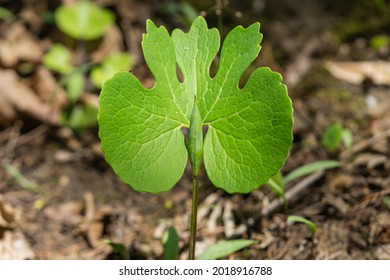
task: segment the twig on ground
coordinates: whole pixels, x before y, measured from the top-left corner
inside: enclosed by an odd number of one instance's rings
[[[41,125],[27,133],[22,135],[17,135],[16,142],[12,144],[12,149],[15,149],[20,146],[25,144],[42,135],[48,131],[49,127],[46,125]],[[0,149],[0,158],[6,157],[10,150],[9,151],[8,143],[7,145],[1,148]],[[8,142],[12,141],[13,142],[12,138],[15,138],[10,135],[9,138]],[[10,134],[13,134],[13,131],[11,131]]]

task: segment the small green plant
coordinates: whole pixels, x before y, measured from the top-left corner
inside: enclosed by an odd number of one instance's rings
[[[112,53],[105,58],[99,66],[93,68],[90,75],[92,83],[100,89],[104,81],[110,78],[118,71],[128,71],[132,67],[133,63],[131,57],[126,53]]]
[[[173,226],[171,226],[165,231],[162,239],[163,249],[163,256],[165,260],[173,260],[177,259],[179,252],[179,237],[176,230]]]
[[[297,168],[292,171],[284,177],[280,171],[268,180],[267,184],[270,189],[283,200],[285,213],[288,209],[288,202],[285,195],[285,186],[286,184],[299,178],[313,173],[319,171],[340,167],[340,162],[332,160],[326,160],[322,161],[318,161],[307,164]]]
[[[110,77],[116,71],[130,68],[130,59],[129,55],[123,53],[111,54],[103,61],[102,65],[97,66],[87,62],[86,50],[84,42],[102,37],[115,20],[115,16],[111,11],[101,8],[92,2],[86,1],[79,1],[72,5],[66,6],[61,6],[55,11],[54,16],[55,21],[59,29],[64,33],[70,37],[77,40],[77,44],[83,53],[81,61],[78,65],[72,65],[72,53],[66,46],[59,44],[54,44],[43,59],[43,63],[51,70],[60,74],[60,78],[59,85],[65,88],[68,94],[68,98],[71,103],[67,111],[63,112],[61,120],[62,124],[70,127],[77,132],[82,130],[96,123],[97,109],[87,105],[76,104],[79,98],[85,89],[86,83],[85,84],[86,73],[94,67],[91,73],[91,80],[99,89],[103,80]],[[119,57],[122,61],[117,61]]]
[[[308,175],[318,171],[322,171],[324,170],[331,169],[339,167],[341,165],[339,161],[329,160],[324,160],[322,161],[318,161],[306,164],[295,169],[288,174],[287,174],[283,180],[284,184],[286,184],[300,177]]]
[[[48,198],[48,195],[41,186],[27,179],[17,167],[11,164],[4,164],[3,168],[4,168],[5,172],[12,177],[19,186],[23,189],[40,195],[40,197],[34,202],[33,207],[36,209],[40,209],[44,207],[46,202]]]
[[[206,249],[201,255],[196,258],[199,260],[215,260],[220,259],[247,247],[258,243],[258,241],[254,240],[245,240],[242,239],[238,240],[234,240],[222,241]]]
[[[303,217],[294,215],[292,215],[288,217],[288,221],[293,222],[303,223],[308,226],[311,232],[311,238],[313,242],[316,234],[317,228],[315,224],[311,221]]]
[[[92,2],[86,1],[79,1],[72,5],[68,6],[61,6],[54,12],[55,20],[60,30],[72,38],[83,40],[92,40],[100,38],[114,21],[116,16],[109,10],[100,8],[100,7]]]
[[[125,246],[125,245],[121,243],[117,243],[107,239],[106,238],[103,242],[108,245],[116,252],[120,255],[122,260],[129,260],[130,258],[128,251]]]
[[[80,131],[96,123],[97,109],[91,106],[78,104],[76,103],[85,89],[85,74],[92,68],[90,75],[91,80],[99,89],[104,81],[114,75],[118,71],[128,69],[132,66],[131,57],[126,53],[113,53],[106,57],[101,64],[93,65],[88,63],[78,67],[72,65],[71,58],[71,53],[68,48],[61,44],[54,44],[43,58],[44,65],[51,70],[60,74],[59,85],[65,88],[68,95],[68,98],[71,104],[69,112],[64,112],[61,120],[63,124],[68,126],[76,131]]]
[[[338,123],[336,123],[327,128],[325,132],[322,137],[322,143],[328,151],[333,152],[334,152],[339,149],[341,143],[344,143],[344,146],[349,149],[352,145],[352,134],[351,130],[342,127],[342,125]]]
[[[61,44],[54,44],[44,56],[42,61],[46,67],[55,72],[61,74],[60,85],[64,86],[67,91],[69,100],[73,103],[77,101],[83,91],[85,86],[84,77],[84,73],[88,67],[83,67],[79,68],[72,65],[71,58],[72,54],[68,48]]]
[[[64,112],[61,119],[62,123],[70,127],[76,131],[80,131],[96,123],[97,108],[80,104],[74,105],[78,100],[85,88],[85,79],[86,73],[92,69],[90,76],[91,81],[96,87],[100,88],[104,80],[110,78],[116,71],[127,70],[132,66],[131,57],[125,53],[114,53],[107,56],[100,65],[95,65],[83,62],[82,65],[72,65],[72,53],[67,47],[61,44],[54,44],[43,59],[43,63],[51,70],[60,74],[61,76],[59,84],[66,89],[71,105],[69,111]],[[60,6],[55,12],[54,17],[59,29],[69,36],[82,42],[86,40],[93,40],[102,37],[115,18],[113,13],[108,10],[101,8],[92,2],[82,1],[70,6]],[[82,48],[85,48],[84,44],[80,44]]]
[[[244,248],[259,243],[254,240],[248,240],[240,239],[237,240],[222,241],[216,244],[215,244],[203,251],[201,255],[196,258],[202,260],[214,260],[222,258],[227,256]],[[179,237],[175,228],[172,226],[165,231],[162,239],[163,249],[163,256],[165,260],[173,260],[177,259],[179,252]]]
[[[150,89],[145,88],[134,75],[121,71],[105,82],[99,100],[98,122],[102,148],[106,159],[123,181],[138,191],[156,193],[170,190],[182,176],[189,156],[193,177],[193,193],[189,248],[189,259],[195,259],[197,203],[200,167],[203,160],[208,177],[214,185],[230,193],[248,193],[267,182],[283,165],[292,142],[292,106],[285,87],[281,82],[281,75],[265,67],[255,70],[241,89],[238,85],[242,74],[257,56],[259,52],[262,35],[259,31],[260,23],[255,23],[247,28],[240,26],[233,29],[227,36],[222,46],[219,69],[215,77],[210,77],[209,68],[220,47],[220,37],[217,28],[208,29],[205,19],[199,16],[193,23],[188,33],[175,29],[170,36],[165,26],[157,28],[153,21],[147,20],[147,32],[143,37],[143,50],[146,61],[156,80],[154,87]],[[182,128],[189,128],[188,139],[186,144]],[[177,74],[177,64],[183,75],[183,82],[179,81]],[[207,135],[203,138],[203,127],[208,127]]]

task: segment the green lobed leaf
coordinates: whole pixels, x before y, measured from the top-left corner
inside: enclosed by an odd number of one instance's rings
[[[329,160],[325,160],[323,161],[318,161],[304,165],[295,169],[291,172],[284,178],[284,182],[285,184],[298,178],[318,171],[330,169],[339,167],[341,165],[339,161]]]
[[[240,240],[236,240],[222,241],[208,248],[196,259],[201,260],[214,260],[222,258],[227,256],[244,248],[258,243],[259,242],[255,240],[251,240],[239,239]]]
[[[92,2],[86,1],[81,1],[69,6],[61,6],[54,12],[55,20],[60,30],[69,36],[76,39],[87,40],[93,40],[102,37],[108,28],[113,22],[115,18],[114,14],[109,10],[101,8]]]
[[[165,231],[162,239],[163,247],[163,255],[165,260],[176,260],[179,253],[179,237],[176,230],[173,226],[171,226]]]
[[[285,87],[281,82],[281,76],[267,68],[260,68],[254,71],[243,88],[238,87],[240,77],[258,55],[262,38],[259,22],[245,28],[239,26],[233,29],[227,36],[222,46],[219,69],[215,77],[210,78],[209,69],[220,47],[220,36],[217,28],[208,29],[205,19],[199,16],[193,23],[188,33],[175,29],[170,36],[164,26],[157,28],[152,21],[147,20],[147,32],[143,37],[143,49],[146,61],[156,81],[154,88],[146,89],[132,73],[119,72],[105,82],[99,100],[99,134],[106,159],[121,178],[136,190],[155,193],[169,190],[182,176],[188,157],[182,129],[190,127],[190,120],[194,105],[198,106],[200,118],[203,125],[208,127],[203,150],[205,168],[208,176],[214,185],[230,193],[247,193],[265,183],[281,168],[287,156],[292,140],[292,106]],[[183,82],[179,81],[176,72],[177,64],[183,75]]]

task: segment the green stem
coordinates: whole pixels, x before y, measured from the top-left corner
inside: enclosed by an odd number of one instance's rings
[[[190,228],[190,233],[189,254],[189,260],[194,260],[195,258],[196,235],[197,231],[197,211],[199,183],[199,178],[197,175],[193,175],[193,182],[192,203],[191,221]]]
[[[194,98],[194,105],[190,120],[188,149],[189,153],[190,161],[192,169],[193,181],[192,206],[191,222],[190,229],[189,255],[189,259],[192,260],[195,258],[195,245],[196,241],[197,221],[197,216],[199,180],[199,175],[201,162],[203,154],[203,141],[202,122],[196,98],[196,95]]]

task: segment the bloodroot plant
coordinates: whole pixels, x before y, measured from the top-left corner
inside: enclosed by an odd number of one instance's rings
[[[170,190],[181,178],[189,157],[192,169],[193,181],[192,208],[189,247],[189,258],[194,260],[195,252],[197,205],[200,166],[203,160],[207,176],[215,186],[229,193],[248,193],[266,183],[283,166],[292,142],[292,105],[280,75],[265,67],[257,69],[252,73],[244,86],[239,89],[239,82],[243,73],[259,54],[262,36],[259,23],[255,23],[246,28],[238,25],[229,33],[223,43],[220,55],[218,70],[214,77],[210,76],[210,66],[220,49],[220,36],[217,28],[208,29],[204,17],[198,17],[193,23],[188,33],[175,29],[170,36],[165,26],[157,27],[151,20],[147,20],[147,32],[143,37],[142,45],[145,59],[155,79],[153,88],[145,88],[135,76],[127,72],[118,72],[115,76],[104,83],[99,100],[99,111],[98,115],[99,133],[105,158],[119,177],[137,191],[142,192],[157,193]],[[183,82],[177,77],[177,65],[183,74]],[[189,128],[187,142],[181,128]],[[207,133],[203,136],[203,128],[208,127]]]

